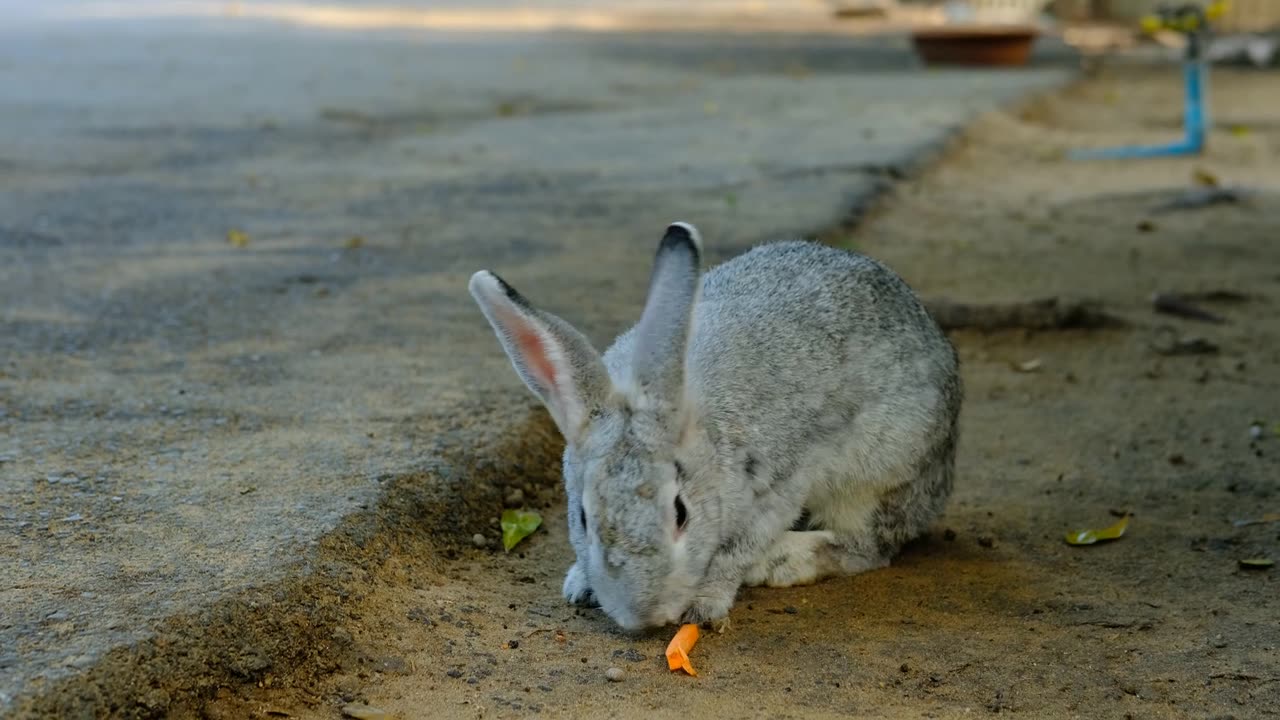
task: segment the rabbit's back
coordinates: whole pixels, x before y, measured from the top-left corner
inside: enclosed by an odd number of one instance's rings
[[[839,445],[850,432],[859,432],[888,452],[894,444],[907,455],[951,431],[959,404],[957,361],[953,348],[906,283],[887,267],[868,257],[817,243],[794,241],[762,245],[709,271],[704,278],[690,343],[688,388],[708,423],[729,442],[756,449],[766,457],[797,459],[828,436]]]

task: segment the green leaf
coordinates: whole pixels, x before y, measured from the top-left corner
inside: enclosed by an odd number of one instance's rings
[[[539,514],[533,511],[521,511],[508,509],[504,511],[501,518],[502,536],[504,548],[508,552],[522,540],[532,534],[540,525],[542,520]]]

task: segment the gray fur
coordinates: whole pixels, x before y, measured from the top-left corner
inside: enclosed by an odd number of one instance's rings
[[[572,602],[597,602],[622,627],[633,629],[676,622],[709,622],[722,627],[741,585],[788,586],[885,566],[904,543],[924,533],[942,510],[952,488],[962,390],[954,348],[898,275],[870,258],[818,244],[794,241],[762,245],[707,272],[695,290],[699,247],[696,230],[684,224],[693,242],[675,245],[666,238],[658,255],[641,324],[620,336],[601,358],[611,386],[604,393],[590,377],[569,385],[594,392],[589,398],[551,398],[549,406],[592,408],[584,429],[567,438],[564,462],[571,542],[577,556],[564,581],[564,595]],[[676,531],[676,494],[688,510],[684,532]],[[577,358],[567,372],[592,371],[598,365]],[[546,314],[532,317],[556,328]],[[517,369],[530,362],[513,356]]]

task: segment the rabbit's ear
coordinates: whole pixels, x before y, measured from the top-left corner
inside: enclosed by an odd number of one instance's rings
[[[521,379],[544,402],[567,442],[574,443],[581,439],[588,417],[608,397],[610,381],[602,359],[586,337],[562,319],[536,309],[522,296],[498,276],[488,271],[474,273],[469,283],[469,289],[494,330]]]
[[[678,222],[668,226],[657,251],[646,303],[635,333],[632,369],[635,389],[641,398],[656,402],[666,409],[674,409],[680,406],[683,389],[685,357],[692,321],[692,312],[697,300],[700,280],[701,242],[697,229],[690,224]]]

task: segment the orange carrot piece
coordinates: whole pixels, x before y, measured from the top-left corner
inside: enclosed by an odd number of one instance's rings
[[[697,675],[689,659],[688,654],[696,643],[699,636],[698,626],[694,624],[684,624],[670,642],[665,652],[669,667],[672,671],[680,669],[692,676]]]

